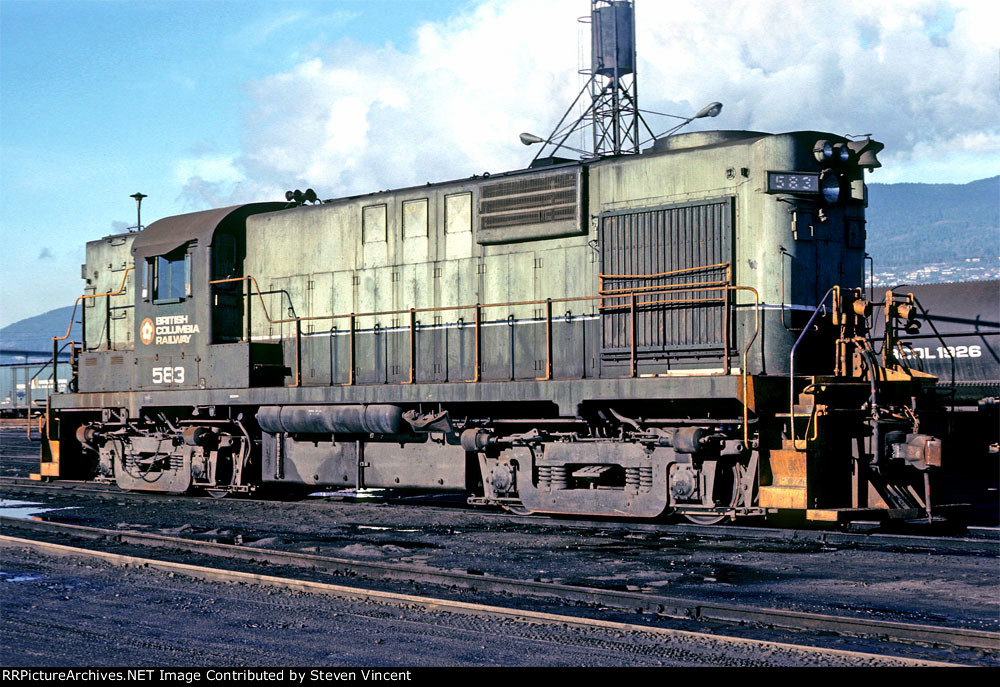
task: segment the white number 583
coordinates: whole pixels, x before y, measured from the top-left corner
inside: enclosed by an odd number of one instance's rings
[[[180,384],[184,383],[185,375],[185,371],[184,367],[156,367],[152,368],[152,383],[157,384],[171,384],[175,383]]]

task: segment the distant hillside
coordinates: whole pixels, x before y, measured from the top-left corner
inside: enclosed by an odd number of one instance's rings
[[[55,309],[33,317],[18,321],[0,329],[0,363],[14,363],[47,359],[51,359],[52,343],[52,336],[64,336],[74,307],[68,306]],[[80,341],[79,309],[70,338]]]
[[[873,257],[876,274],[894,274],[901,277],[900,281],[951,281],[1000,277],[1000,176],[963,184],[870,184],[867,217],[867,251]]]

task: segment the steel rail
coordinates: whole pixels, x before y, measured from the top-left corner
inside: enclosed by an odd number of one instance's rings
[[[510,524],[542,528],[556,526],[561,529],[591,530],[596,527],[628,533],[655,533],[659,535],[693,536],[709,540],[773,542],[792,546],[810,544],[839,547],[852,547],[868,550],[904,550],[956,555],[1000,556],[1000,530],[984,529],[976,536],[954,537],[859,531],[854,532],[820,529],[796,529],[726,525],[697,525],[688,523],[568,520],[552,518],[544,514],[524,515],[485,511],[477,507],[464,506],[470,513],[489,516]],[[119,499],[162,500],[165,494],[150,492],[134,492],[122,490],[113,484],[68,480],[44,483],[16,477],[0,477],[0,488],[67,495],[90,494]],[[409,497],[403,500],[386,495],[382,503],[401,504],[411,509],[456,510],[456,505],[416,503]],[[314,508],[329,507],[330,501],[324,497],[293,502],[297,507]],[[196,493],[168,495],[173,499],[204,500],[216,504],[217,499]],[[242,504],[275,503],[274,499],[240,497],[236,502]],[[350,498],[341,498],[334,501],[351,504]]]
[[[129,492],[123,491],[114,484],[93,481],[75,480],[60,480],[56,482],[38,482],[27,478],[11,477],[0,477],[0,488],[27,489],[35,491],[61,493],[111,493],[117,496],[129,496]]]
[[[239,583],[281,588],[343,599],[369,601],[420,608],[436,612],[449,612],[467,615],[504,618],[514,621],[566,627],[605,629],[687,639],[697,641],[711,641],[749,647],[756,651],[779,649],[821,656],[896,663],[900,665],[950,667],[958,664],[937,661],[781,642],[626,623],[590,617],[562,615],[516,608],[466,602],[451,599],[383,591],[273,575],[268,575],[126,555],[9,536],[0,534],[0,548],[28,548],[46,555],[93,558],[113,565],[154,569],[200,580],[230,583]]]
[[[381,563],[223,544],[139,532],[113,530],[58,523],[0,518],[4,531],[19,529],[42,535],[92,539],[155,548],[165,548],[227,559],[298,567],[363,576],[376,579],[411,582],[522,596],[543,597],[683,619],[742,624],[752,624],[781,629],[825,632],[905,643],[932,643],[968,649],[1000,650],[1000,633],[960,628],[952,628],[746,606],[708,603],[694,600],[497,577],[487,575],[436,570],[407,564]],[[79,552],[93,555],[93,549],[79,548]],[[31,541],[8,536],[0,540]]]

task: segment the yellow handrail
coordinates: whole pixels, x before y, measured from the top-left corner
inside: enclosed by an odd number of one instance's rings
[[[59,341],[67,339],[70,335],[75,317],[75,311],[78,303],[84,300],[93,298],[117,296],[123,293],[125,288],[128,273],[135,268],[132,266],[128,266],[123,273],[122,282],[117,291],[98,294],[85,294],[78,297],[74,302],[74,309],[71,315],[70,322],[65,335],[60,337],[53,337],[53,341]]]
[[[52,365],[53,383],[48,387],[46,395],[46,414],[45,412],[47,438],[51,440],[51,400],[52,390],[58,383],[57,363],[58,359],[58,342],[69,338],[75,318],[76,308],[80,302],[88,299],[120,295],[124,292],[128,275],[135,267],[129,266],[123,271],[122,282],[116,291],[99,294],[84,294],[76,298],[68,327],[65,335],[52,338]],[[110,344],[110,329],[109,331],[109,346]]]
[[[630,298],[630,304],[606,306],[599,305],[599,310],[628,307],[632,313],[632,333],[630,344],[630,371],[634,378],[637,372],[637,347],[635,331],[635,312],[638,307],[676,303],[728,303],[724,296],[713,298],[664,299],[646,302],[635,302],[635,295],[647,296],[704,291],[748,291],[754,295],[754,332],[741,354],[741,376],[743,392],[744,418],[744,441],[748,442],[749,403],[748,394],[748,353],[759,334],[760,322],[760,305],[758,292],[752,287],[713,283],[702,283],[679,285],[664,285],[653,291],[643,286],[628,293],[618,293],[566,298],[467,305],[433,307],[345,314],[272,319],[268,312],[257,280],[251,276],[209,281],[214,284],[244,281],[252,283],[268,324],[296,323],[296,343],[295,380],[291,387],[301,385],[301,321],[350,319],[350,359],[349,380],[344,386],[356,385],[354,340],[357,317],[381,317],[400,314],[409,314],[410,343],[410,367],[407,384],[415,383],[415,313],[469,310],[475,310],[476,354],[474,376],[469,382],[481,382],[481,364],[480,345],[481,313],[484,308],[509,307],[546,304],[546,374],[536,381],[552,380],[552,307],[553,303],[589,301],[603,301],[609,298]],[[726,362],[729,355],[728,308],[724,344]],[[729,267],[729,262],[708,267]],[[728,361],[725,366],[728,375]]]

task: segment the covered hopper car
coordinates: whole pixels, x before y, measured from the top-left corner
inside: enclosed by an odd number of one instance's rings
[[[40,478],[99,478],[131,490],[246,492],[264,485],[437,490],[468,493],[471,501],[526,512],[638,517],[678,514],[699,522],[790,511],[815,520],[927,516],[932,507],[933,472],[943,461],[935,378],[899,353],[898,338],[917,327],[918,305],[905,289],[869,298],[864,288],[866,170],[877,166],[878,142],[817,132],[708,131],[662,138],[645,152],[573,162],[546,159],[528,169],[320,202],[256,203],[164,218],[140,232],[107,237],[87,245],[84,341],[79,345],[77,391],[50,395]],[[870,334],[876,321],[886,325],[873,345]]]

